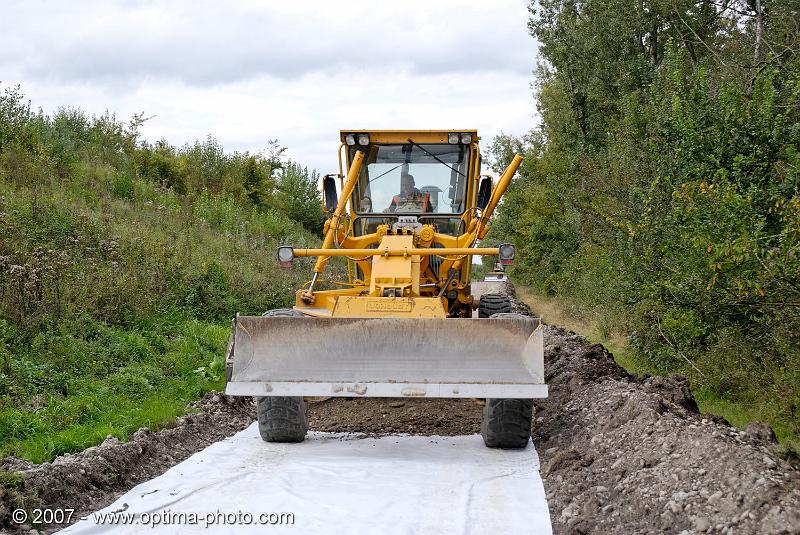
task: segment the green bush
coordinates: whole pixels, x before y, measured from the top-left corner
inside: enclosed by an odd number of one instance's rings
[[[121,175],[115,176],[112,183],[112,194],[116,197],[130,200],[134,199],[135,193],[134,186],[134,182],[131,176],[122,173]]]
[[[291,189],[280,185],[284,167],[293,173],[292,188],[305,187],[303,201],[319,210],[318,194],[309,188],[308,178],[317,176],[282,158],[283,149],[273,141],[261,154],[225,153],[213,137],[176,149],[162,140],[153,144],[139,140],[140,115],[125,125],[109,114],[93,118],[76,109],[62,109],[52,116],[33,112],[17,87],[0,91],[0,382],[0,455],[13,454],[40,461],[97,443],[110,434],[122,437],[142,426],[158,427],[184,411],[187,403],[213,388],[221,388],[224,372],[223,356],[232,317],[237,313],[254,314],[289,304],[305,273],[276,270],[273,252],[279,243],[316,246],[319,239],[304,228],[312,219],[303,218],[302,205],[288,204],[282,196]]]

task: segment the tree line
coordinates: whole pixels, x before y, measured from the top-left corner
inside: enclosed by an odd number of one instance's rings
[[[284,157],[286,148],[273,139],[265,142],[266,148],[260,152],[225,152],[219,142],[211,136],[180,146],[173,146],[164,139],[150,142],[141,138],[140,128],[148,120],[144,113],[135,114],[127,124],[108,112],[99,116],[90,116],[80,109],[64,106],[51,115],[33,109],[18,86],[5,87],[0,97],[0,173],[7,179],[22,183],[34,183],[53,178],[62,180],[80,173],[88,165],[105,165],[119,176],[115,187],[118,194],[133,196],[132,182],[137,178],[149,180],[190,200],[203,192],[250,204],[262,210],[278,210],[290,218],[301,223],[306,230],[319,233],[324,219],[318,185],[320,177],[317,172]]]
[[[521,138],[499,135],[491,149],[499,167],[518,149],[527,155],[518,180],[511,186],[493,229],[493,238],[514,241],[522,252],[514,275],[547,295],[557,296],[597,319],[607,331],[623,331],[655,372],[682,372],[718,396],[740,403],[794,436],[800,431],[800,174],[800,3],[795,0],[540,0],[530,5],[529,30],[539,43],[539,62],[534,83],[541,123]]]

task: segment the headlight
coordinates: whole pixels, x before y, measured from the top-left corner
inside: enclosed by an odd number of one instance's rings
[[[345,143],[349,146],[355,145],[356,141],[355,135],[353,134],[347,134],[345,137]]]
[[[472,134],[468,133],[464,133],[462,134],[461,135],[461,143],[469,145],[472,141]]]
[[[280,246],[278,249],[278,259],[279,263],[282,268],[288,268],[292,266],[294,257],[293,247],[289,246]]]
[[[513,262],[515,255],[515,246],[511,244],[503,244],[499,246],[499,256],[500,260],[503,265],[509,265]]]
[[[366,134],[359,134],[358,137],[358,144],[364,146],[369,145],[370,139],[369,141],[369,136]]]
[[[458,144],[459,142],[459,134],[457,133],[449,133],[448,136],[448,143],[451,144]]]

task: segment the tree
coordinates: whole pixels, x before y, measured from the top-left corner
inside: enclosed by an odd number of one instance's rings
[[[277,203],[287,216],[299,222],[309,231],[321,234],[324,215],[321,205],[321,196],[318,186],[321,176],[313,169],[310,173],[308,168],[290,160],[284,165],[277,184]]]
[[[763,417],[791,421],[799,433],[792,407],[800,404],[800,214],[800,46],[800,12],[796,0],[643,0],[633,3],[616,0],[539,0],[531,7],[530,31],[540,42],[541,61],[535,86],[543,124],[522,140],[499,135],[490,151],[497,164],[506,161],[512,152],[523,151],[527,159],[498,212],[490,238],[515,242],[521,254],[513,273],[546,293],[561,297],[584,314],[595,312],[606,324],[625,333],[656,370],[687,373],[710,390],[764,411]]]

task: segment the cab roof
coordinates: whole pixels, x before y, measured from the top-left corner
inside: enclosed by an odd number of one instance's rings
[[[358,129],[340,130],[340,141],[344,143],[346,134],[368,134],[370,138],[370,143],[403,143],[407,142],[409,138],[418,143],[448,143],[448,134],[455,133],[468,133],[472,135],[473,141],[477,141],[480,139],[476,129],[457,129],[435,130],[378,130]]]

